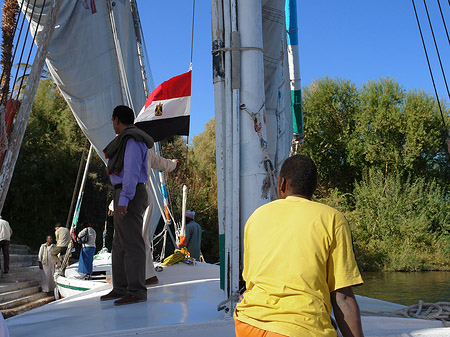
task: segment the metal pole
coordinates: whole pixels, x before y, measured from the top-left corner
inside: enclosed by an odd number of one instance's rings
[[[232,150],[233,144],[233,124],[232,101],[231,76],[231,69],[232,65],[231,60],[231,5],[230,0],[223,0],[223,13],[225,52],[225,80],[224,125],[224,142],[225,146],[224,153],[225,162],[224,160],[225,200],[224,208],[225,212],[225,271],[226,275],[225,294],[229,299],[232,296],[235,280],[233,268],[234,253],[233,248],[233,225],[238,227],[238,223],[233,224],[232,220],[233,216],[233,211],[232,207],[233,203],[232,197],[233,189],[233,154]],[[226,309],[226,316],[231,316],[231,308],[228,303]]]
[[[222,0],[211,0],[211,14],[212,52],[214,93],[215,125],[216,151],[217,194],[219,233],[220,270],[220,285],[221,289],[225,289],[225,213],[224,209],[225,203],[225,138],[224,134],[225,116],[225,74],[224,51],[220,49],[224,49],[223,4]]]
[[[238,30],[237,1],[231,0],[231,45],[232,49],[231,54],[231,62],[232,66],[231,71],[232,109],[232,175],[231,198],[232,218],[230,219],[231,235],[231,246],[232,250],[230,258],[231,268],[231,295],[239,294],[240,267],[242,259],[241,238],[243,242],[243,236],[241,236],[241,225],[243,229],[244,223],[240,222],[240,156],[240,117],[241,113],[240,108],[241,65],[240,36]],[[234,308],[237,303],[237,295],[235,300],[230,302],[228,314],[232,316]]]
[[[267,175],[263,164],[262,153],[267,152],[267,141],[266,122],[264,117],[265,107],[263,35],[262,30],[262,7],[261,0],[253,0],[251,1],[238,1],[238,26],[242,51],[241,52],[241,81],[240,98],[242,110],[240,117],[240,150],[243,155],[240,156],[240,210],[241,237],[244,237],[244,225],[254,210],[268,201],[269,195],[263,193],[264,181]],[[254,191],[252,197],[248,197],[250,191]]]
[[[84,190],[90,162],[91,159],[93,146],[91,144],[88,155],[82,180],[80,188],[76,205],[72,221],[71,230],[73,230],[76,226],[78,222],[79,214],[84,193]]]
[[[182,206],[181,223],[181,227],[178,245],[179,243],[179,248],[187,247],[186,244],[186,220],[185,213],[186,215],[187,195],[187,186],[183,184],[182,195]]]
[[[76,182],[74,188],[71,202],[70,207],[67,218],[65,227],[68,228],[70,227],[70,219],[73,209],[77,189],[81,175],[81,174],[83,163],[85,160],[85,151],[86,153],[85,145],[82,152],[82,157],[80,161],[79,168],[77,174]]]

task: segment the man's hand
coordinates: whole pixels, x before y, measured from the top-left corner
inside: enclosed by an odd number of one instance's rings
[[[116,211],[117,213],[117,217],[118,215],[119,219],[121,219],[127,214],[127,206],[118,206]]]
[[[113,215],[114,217],[114,211],[109,209],[108,210],[108,216],[112,217]]]
[[[360,314],[359,307],[356,300],[351,286],[349,287],[341,288],[331,293],[331,299],[335,317],[340,330],[343,336],[346,337],[350,336],[355,337],[364,337],[362,327]]]
[[[180,159],[176,159],[176,166],[175,170],[177,170],[180,166],[181,168],[182,161]]]
[[[42,271],[43,267],[43,266],[41,262],[39,260],[39,269],[41,269]]]

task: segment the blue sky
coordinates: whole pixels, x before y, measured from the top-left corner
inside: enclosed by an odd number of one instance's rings
[[[314,80],[325,76],[350,80],[358,86],[369,80],[376,80],[382,77],[390,77],[395,79],[406,89],[423,89],[430,93],[434,93],[412,5],[410,0],[347,1],[297,0],[299,35],[300,65],[302,85],[307,86]],[[155,85],[188,70],[190,59],[192,12],[193,0],[137,0],[151,68]],[[211,31],[210,0],[196,0],[195,15],[191,115],[191,136],[197,135],[204,130],[204,126],[214,115],[214,105],[211,57]],[[448,100],[441,74],[422,1],[415,0],[440,96]],[[427,3],[440,49],[441,56],[446,72],[450,61],[450,49],[441,20],[437,2],[428,0]],[[440,0],[445,19],[450,18],[450,6],[448,1]]]
[[[351,80],[358,86],[369,80],[376,80],[383,77],[395,78],[406,89],[422,89],[434,93],[411,1],[407,0],[348,1],[297,0],[298,12],[300,62],[302,85],[309,85],[312,80],[326,76]],[[192,0],[173,0],[159,1],[137,0],[154,79],[156,85],[165,80],[187,70],[189,65],[190,53],[192,9]],[[203,131],[205,122],[214,117],[214,107],[211,61],[210,0],[196,0],[194,39],[193,76],[191,122],[191,134],[196,135]],[[440,95],[446,94],[422,1],[415,0],[424,33]],[[427,1],[435,33],[439,41],[441,57],[444,65],[450,65],[450,50],[440,16],[436,1]],[[450,18],[450,7],[447,1],[440,1],[445,18]]]

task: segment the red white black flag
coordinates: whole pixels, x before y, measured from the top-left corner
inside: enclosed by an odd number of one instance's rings
[[[158,86],[151,94],[148,98],[144,106],[135,120],[135,125],[143,130],[151,136],[155,141],[159,141],[174,135],[189,135],[190,108],[191,92],[191,71],[169,79]]]

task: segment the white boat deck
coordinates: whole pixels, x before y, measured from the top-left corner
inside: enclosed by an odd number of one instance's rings
[[[223,300],[223,292],[219,287],[219,266],[200,263],[195,266],[180,264],[166,268],[158,275],[160,285],[148,287],[148,301],[124,306],[114,306],[114,301],[100,302],[99,297],[110,291],[112,285],[106,284],[102,287],[60,300],[6,320],[11,337],[48,336],[150,336],[167,337],[178,336],[215,337],[234,336],[234,323],[232,319],[224,319],[224,311],[217,312],[217,304]],[[363,316],[363,326],[366,336],[450,336],[450,328],[442,328],[442,322],[378,316]],[[388,312],[403,307],[398,305],[362,297],[358,297],[362,312]]]

